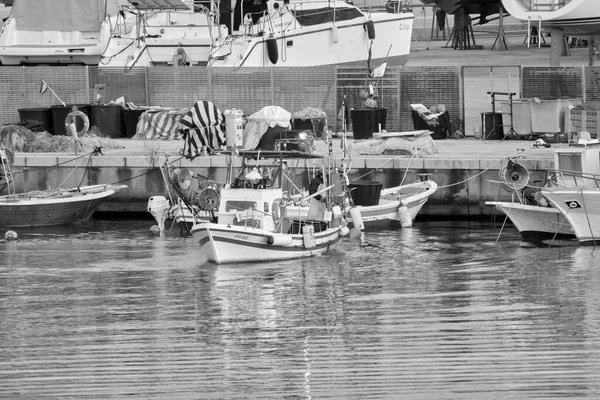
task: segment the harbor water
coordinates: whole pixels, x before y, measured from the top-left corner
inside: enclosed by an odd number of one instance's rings
[[[0,399],[133,399],[495,399],[600,398],[600,267],[598,250],[573,243],[551,247],[522,244],[515,229],[507,225],[502,232],[490,222],[416,222],[413,228],[367,232],[362,242],[345,239],[326,256],[294,261],[216,266],[206,262],[194,240],[168,232],[163,238],[149,235],[150,220],[97,220],[85,227],[20,231],[19,241],[0,241]]]

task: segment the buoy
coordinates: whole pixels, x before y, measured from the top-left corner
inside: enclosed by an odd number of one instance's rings
[[[339,39],[339,36],[337,26],[333,23],[331,31],[332,36],[332,40],[334,43],[338,43]]]
[[[412,220],[408,211],[408,209],[405,205],[401,205],[398,209],[398,213],[401,225],[403,228],[407,228],[412,226]]]
[[[90,125],[88,116],[84,113],[80,111],[73,111],[66,116],[65,122],[65,126],[66,132],[71,134],[75,139],[78,139],[78,136],[85,133],[89,130]],[[77,117],[81,118],[83,122],[83,128],[79,131],[77,131],[76,124],[76,119]]]
[[[150,228],[150,233],[157,236],[161,234],[161,230],[158,225],[152,225]]]
[[[288,235],[269,235],[266,239],[267,244],[273,246],[291,246],[293,241],[293,240],[292,236]]]
[[[14,231],[10,230],[6,232],[4,236],[5,240],[9,241],[12,240],[17,240],[18,238],[18,234]]]
[[[277,64],[278,60],[278,48],[276,39],[274,38],[272,34],[271,34],[269,38],[266,40],[266,44],[269,58],[272,64]]]
[[[370,40],[374,40],[375,38],[375,29],[373,20],[369,20],[371,19],[367,20],[365,24],[367,33]]]
[[[360,209],[356,207],[354,207],[350,209],[350,216],[352,220],[354,227],[355,228],[361,231],[364,230],[364,225]]]
[[[348,235],[350,231],[350,229],[346,226],[341,226],[339,229],[339,235],[342,237],[344,237]]]

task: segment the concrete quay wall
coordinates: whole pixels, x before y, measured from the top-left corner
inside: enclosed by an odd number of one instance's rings
[[[352,156],[350,179],[366,179],[381,181],[383,188],[416,181],[420,174],[427,174],[439,185],[439,189],[428,201],[420,213],[420,217],[465,218],[492,215],[495,209],[484,204],[490,200],[512,200],[512,195],[499,186],[499,172],[504,157],[517,154],[518,147],[528,143],[520,141],[506,141],[444,140],[438,147],[439,153],[420,157],[379,155],[375,156]],[[98,211],[123,213],[125,219],[129,213],[146,213],[149,197],[156,195],[167,195],[167,188],[159,168],[165,160],[163,155],[153,161],[141,151],[126,149],[118,151],[107,150],[104,155],[84,158],[69,154],[51,154],[17,153],[15,163],[17,191],[21,191],[92,184],[126,184],[128,189],[115,193]],[[190,160],[180,157],[175,150],[169,157],[176,167],[183,167],[217,182],[225,182],[230,158],[224,155],[206,156]],[[530,183],[543,182],[547,169],[554,168],[552,149],[525,151],[518,162],[528,169],[530,176]],[[308,170],[320,164],[321,160],[293,160],[289,165],[295,181],[299,186],[308,187]],[[341,166],[341,154],[334,144],[333,164]],[[236,159],[235,167],[240,165],[240,160]]]

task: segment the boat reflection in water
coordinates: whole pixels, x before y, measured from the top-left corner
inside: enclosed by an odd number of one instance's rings
[[[21,234],[19,241],[0,242],[0,308],[3,322],[0,326],[0,393],[12,398],[106,397],[191,398],[375,398],[432,398],[478,400],[482,398],[594,398],[599,390],[600,375],[595,355],[600,349],[598,255],[593,247],[523,247],[516,231],[507,232],[496,243],[497,231],[487,223],[420,222],[409,229],[367,231],[362,246],[343,239],[327,256],[276,262],[222,265],[207,263],[192,239],[168,236],[156,237],[148,234],[148,221],[94,220],[91,226],[59,229],[42,228]]]

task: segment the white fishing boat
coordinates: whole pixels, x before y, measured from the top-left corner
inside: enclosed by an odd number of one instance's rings
[[[486,201],[486,205],[494,206],[507,217],[518,231],[523,241],[528,242],[543,242],[549,240],[568,240],[575,239],[575,234],[569,222],[564,216],[561,211],[554,207],[524,204],[519,202]]]
[[[594,245],[600,243],[600,189],[596,182],[596,187],[584,187],[562,188],[555,187],[547,188],[542,191],[543,195],[547,198],[551,205],[560,211],[564,217],[571,225],[579,243],[583,245]]]
[[[364,228],[368,228],[390,223],[399,224],[403,227],[411,227],[418,214],[431,195],[436,192],[438,185],[427,177],[423,179],[416,182],[382,190],[377,204],[369,205],[348,205],[345,209],[345,213],[346,219],[356,227],[356,222]]]
[[[218,264],[226,263],[259,262],[311,257],[323,254],[333,248],[349,231],[343,220],[341,207],[330,202],[332,196],[326,194],[333,186],[333,184],[297,201],[292,200],[281,186],[273,188],[270,176],[282,175],[282,158],[288,160],[292,157],[311,158],[320,158],[310,154],[277,152],[244,151],[242,156],[246,159],[257,158],[250,171],[245,161],[241,167],[242,173],[231,182],[230,186],[221,188],[216,222],[201,222],[192,226],[191,232],[207,259]],[[298,204],[307,201],[316,201],[319,195],[328,200],[327,204],[317,201],[323,207],[316,207],[317,211],[313,215],[309,209],[308,217],[297,215]],[[278,161],[277,173],[272,172],[273,160]],[[320,214],[319,218],[313,217]]]
[[[99,63],[103,48],[101,37],[101,27],[107,16],[116,14],[124,0],[19,0],[14,2],[9,17],[4,23],[0,32],[0,62],[4,65],[34,65],[38,64],[57,65],[70,64],[95,65]]]
[[[259,8],[244,10],[238,3],[232,17],[232,34],[214,48],[208,65],[216,67],[262,67],[266,66],[285,67],[305,67],[327,65],[371,65],[375,67],[382,65],[403,65],[408,61],[410,50],[414,14],[393,8],[387,11],[364,11],[348,2],[323,0],[305,1],[281,1],[255,2]],[[246,16],[242,19],[237,16],[242,14]],[[252,6],[253,2],[242,2]]]
[[[517,201],[508,202],[496,201],[489,201],[485,204],[494,206],[508,218],[518,230],[523,240],[530,242],[542,242],[548,240],[568,240],[577,238],[580,243],[589,242],[593,234],[591,227],[575,226],[582,223],[581,219],[594,211],[593,193],[598,190],[600,179],[600,148],[582,147],[560,148],[555,149],[555,169],[547,172],[546,180],[541,187],[529,186],[529,173],[525,167],[509,158],[500,169],[500,179],[502,187],[513,194]],[[588,194],[593,197],[585,203]]]
[[[218,5],[213,1],[195,3],[190,0],[172,0],[167,2],[151,0],[132,0],[122,7],[122,11],[105,22],[102,27],[102,39],[104,46],[99,67],[116,67],[128,69],[140,67],[163,65],[187,66],[194,65],[207,65],[211,53],[215,46],[228,36],[227,26],[218,25]]]

